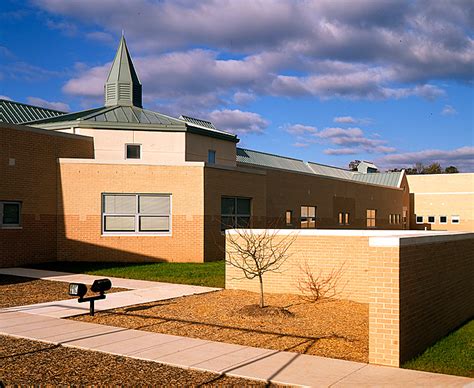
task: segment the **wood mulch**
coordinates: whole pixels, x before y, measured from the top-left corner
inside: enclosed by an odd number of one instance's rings
[[[269,386],[264,383],[246,379],[223,376],[216,374],[178,368],[157,363],[97,352],[76,349],[34,341],[0,335],[0,386],[16,386],[20,385],[29,386],[37,385],[48,386],[79,386],[164,386],[195,387],[193,386],[212,387],[224,386],[229,387],[241,387],[245,386],[264,387]]]
[[[303,302],[298,296],[283,294],[266,294],[266,302],[272,307],[269,314],[255,314],[255,309],[247,306],[258,303],[258,294],[245,291],[231,290],[223,290],[210,293],[139,305],[102,312],[93,317],[87,315],[71,318],[78,320],[149,331],[264,348],[296,352],[313,355],[364,362],[368,362],[368,305],[345,300],[328,300],[316,303]]]
[[[69,299],[67,298],[75,298],[68,295],[68,283],[56,281],[51,281],[8,275],[0,275],[0,308],[4,308],[18,306]],[[112,288],[109,292],[127,291],[126,289],[118,288]]]

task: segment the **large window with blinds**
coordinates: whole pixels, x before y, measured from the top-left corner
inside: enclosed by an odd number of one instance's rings
[[[169,233],[171,230],[171,194],[102,194],[102,229],[104,234],[158,234]]]

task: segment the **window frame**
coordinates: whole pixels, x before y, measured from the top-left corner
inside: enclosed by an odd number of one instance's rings
[[[446,215],[440,215],[439,218],[439,224],[448,224],[448,216]],[[444,223],[441,219],[442,219],[443,216],[445,219]]]
[[[0,200],[0,229],[22,229],[22,201],[21,201]],[[3,223],[4,213],[4,206],[5,204],[9,204],[18,205],[18,223],[16,224],[5,224]]]
[[[104,236],[160,236],[171,236],[172,232],[173,197],[171,193],[116,193],[106,192],[101,194],[101,235]],[[135,211],[133,214],[109,213],[105,213],[105,200],[106,196],[135,196]],[[169,197],[169,214],[165,215],[142,213],[139,212],[140,197],[146,197],[144,196],[155,197]],[[106,231],[105,229],[107,216],[121,216],[134,217],[134,221],[135,231]],[[164,217],[168,217],[168,224],[169,226],[168,231],[140,231],[140,218],[145,216]]]
[[[249,224],[247,228],[251,228],[252,224],[253,202],[251,197],[233,196],[222,195],[221,198],[220,226],[221,232],[225,232],[225,230],[230,229],[238,229],[238,225],[237,220],[240,216],[240,218],[249,217]],[[222,199],[233,199],[234,201],[235,214],[222,214]],[[237,213],[238,206],[237,205],[237,200],[239,199],[250,200],[249,214]],[[232,227],[225,227],[223,221],[222,222],[223,217],[233,217],[233,223]]]
[[[428,215],[427,218],[427,223],[430,224],[436,224],[436,216],[431,215],[433,216]],[[433,221],[431,222],[430,223],[430,218],[433,218]]]
[[[208,149],[208,154],[207,163],[210,165],[214,165],[216,164],[217,154],[216,150],[210,149]],[[210,155],[213,155],[214,160],[212,162],[210,159]]]
[[[423,224],[424,222],[424,216],[422,215],[415,215],[415,220],[416,224]],[[419,217],[421,217],[421,221],[419,223],[418,218]]]
[[[288,228],[288,226],[293,226],[293,210],[286,210],[285,213],[285,224]],[[289,215],[289,223],[288,220],[288,213]]]
[[[366,228],[376,228],[376,221],[377,213],[377,209],[366,209]],[[369,211],[372,212],[373,210],[373,217],[369,217]],[[371,224],[372,224],[372,222],[368,222],[373,220],[373,225],[368,225]]]
[[[315,205],[301,205],[300,208],[300,229],[317,229],[316,221],[317,217],[317,206]],[[303,217],[302,214],[302,210],[303,208],[307,208],[307,214],[309,214],[309,210],[310,208],[314,208],[314,217],[310,216],[307,216]],[[303,219],[304,218],[306,218],[308,223],[308,227],[302,227]],[[313,219],[314,225],[314,227],[310,227],[310,219]]]
[[[125,146],[125,160],[141,160],[142,158],[142,144],[140,143],[126,143]],[[139,148],[139,157],[137,158],[128,158],[128,146],[138,146]]]
[[[461,218],[459,215],[452,215],[451,218],[451,224],[460,224]],[[457,221],[454,221],[455,220]]]

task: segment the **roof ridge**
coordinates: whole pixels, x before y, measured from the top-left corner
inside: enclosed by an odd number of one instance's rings
[[[266,155],[277,157],[285,159],[293,160],[305,163],[304,160],[290,157],[274,154],[266,152],[258,151],[240,147],[236,147],[237,149],[241,149],[241,150],[254,152]]]
[[[26,122],[31,124],[36,123],[40,124],[44,121],[48,121],[58,119],[67,119],[68,116],[75,116],[79,114],[90,112],[90,114],[91,114],[105,108],[104,105],[103,107],[87,109],[85,110],[75,112],[71,112],[60,115],[53,117],[47,118]]]
[[[358,173],[358,172],[347,169],[340,167],[329,165],[321,163],[314,162],[310,161],[306,162],[309,164],[313,164],[322,166],[327,167],[338,169],[346,172],[355,173],[355,174]]]

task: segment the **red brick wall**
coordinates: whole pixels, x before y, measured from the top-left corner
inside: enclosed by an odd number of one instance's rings
[[[0,267],[18,266],[36,262],[56,260],[56,243],[57,231],[56,227],[57,191],[57,158],[92,158],[94,153],[92,139],[76,136],[60,134],[44,130],[36,129],[4,123],[0,123],[0,178],[0,200],[17,201],[22,201],[20,229],[0,229]],[[11,167],[9,159],[15,159],[15,164]]]

